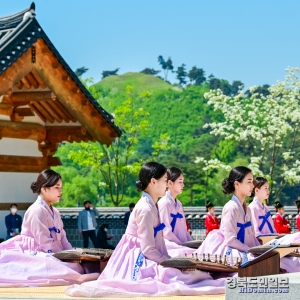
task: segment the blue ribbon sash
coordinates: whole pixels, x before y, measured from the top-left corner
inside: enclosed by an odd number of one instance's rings
[[[271,215],[270,211],[269,211],[263,216],[259,216],[259,219],[262,219],[262,222],[259,228],[259,231],[261,231],[264,227],[267,222],[267,224],[271,233],[274,233],[272,226],[268,220],[268,219]]]
[[[246,228],[251,226],[252,225],[251,221],[247,221],[249,222],[243,224],[241,223],[237,223],[237,227],[240,227],[240,229],[237,235],[237,239],[241,242],[244,243],[245,237],[245,230]]]
[[[154,238],[155,238],[158,232],[162,230],[166,227],[164,223],[159,224],[157,227],[154,228]]]
[[[133,273],[132,280],[135,281],[137,280],[137,276],[139,269],[142,265],[144,260],[144,256],[142,252],[140,252],[138,256],[135,264]]]
[[[183,218],[183,215],[179,213],[175,214],[177,215],[171,213],[170,215],[173,219],[171,223],[170,224],[172,228],[172,232],[174,232],[175,226],[178,218]]]
[[[60,230],[55,227],[51,227],[53,228],[49,228],[50,233],[50,237],[53,238],[51,234],[51,231],[53,231],[57,233],[60,233]]]

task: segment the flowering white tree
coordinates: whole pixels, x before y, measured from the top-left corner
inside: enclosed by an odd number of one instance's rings
[[[274,201],[277,198],[287,184],[294,184],[300,182],[300,162],[295,156],[299,147],[300,103],[300,81],[297,75],[300,69],[296,68],[288,68],[285,80],[274,85],[269,88],[269,95],[265,96],[256,92],[257,86],[250,89],[250,97],[246,97],[241,90],[235,97],[226,96],[219,90],[212,90],[205,95],[209,105],[213,105],[215,110],[220,110],[223,114],[224,118],[224,122],[216,122],[204,125],[205,128],[211,128],[211,134],[222,136],[226,139],[231,139],[243,144],[250,152],[250,162],[249,166],[255,175],[263,175],[269,179],[271,194]]]
[[[201,169],[205,172],[206,183],[206,187],[205,200],[207,204],[207,202],[209,177],[213,171],[217,170],[222,169],[229,171],[231,170],[231,166],[223,164],[222,162],[217,159],[213,159],[207,160],[202,157],[196,157],[195,164],[201,163],[205,166]]]

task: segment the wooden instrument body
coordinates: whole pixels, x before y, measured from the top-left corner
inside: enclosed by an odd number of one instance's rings
[[[189,248],[198,249],[200,247],[203,242],[203,240],[191,240],[193,241],[189,241],[182,244],[182,246],[189,247]]]
[[[53,256],[65,262],[93,262],[98,263],[101,261],[103,262],[108,261],[113,252],[113,250],[103,249],[95,249],[75,248],[71,250],[67,250],[56,253],[53,254]]]
[[[281,245],[275,250],[279,253],[280,257],[281,258],[286,256],[289,257],[300,257],[300,254],[298,250],[300,248],[300,244],[290,244],[288,245]],[[263,246],[258,246],[250,248],[248,251],[253,254],[255,255],[259,255],[271,249],[275,245],[261,245]]]

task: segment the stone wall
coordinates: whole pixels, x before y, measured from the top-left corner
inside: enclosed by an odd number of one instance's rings
[[[107,242],[115,246],[120,240],[125,231],[125,226],[122,219],[112,219],[114,218],[107,219],[97,218],[98,227],[103,224],[108,224],[109,228],[108,235],[114,235],[113,239]],[[70,243],[75,247],[83,247],[83,243],[82,236],[78,234],[77,223],[77,218],[63,218],[64,227],[67,234],[67,237]],[[204,219],[200,218],[194,218],[192,219],[188,219],[193,231],[192,235],[194,239],[205,239],[205,232]],[[299,231],[295,227],[295,219],[293,218],[289,220],[294,232]],[[92,243],[89,241],[89,247],[93,247]]]

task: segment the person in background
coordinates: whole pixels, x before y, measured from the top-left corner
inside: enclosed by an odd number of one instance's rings
[[[296,224],[299,232],[300,230],[300,199],[299,199],[294,203],[296,203],[298,214],[296,218]]]
[[[94,207],[90,201],[85,201],[84,204],[85,209],[80,212],[78,218],[78,230],[79,234],[82,234],[83,238],[83,246],[84,248],[88,248],[89,242],[89,238],[90,238],[95,248],[97,247],[96,234],[95,230],[97,226],[97,223],[95,217],[99,215],[99,211]]]
[[[188,221],[187,220],[186,218],[186,224],[187,230],[192,237],[192,229]]]
[[[210,232],[215,229],[219,229],[220,227],[220,223],[218,219],[215,215],[214,205],[209,201],[208,201],[206,205],[207,214],[205,219],[206,235],[207,236],[209,232]]]
[[[98,248],[106,249],[110,249],[114,250],[116,248],[112,245],[108,244],[108,242],[107,241],[112,239],[113,237],[113,235],[108,236],[107,233],[108,228],[109,228],[107,224],[102,224],[99,229],[97,235],[97,242]]]
[[[18,208],[17,204],[11,204],[10,207],[10,214],[5,217],[5,223],[7,230],[7,234],[6,241],[14,236],[19,235],[21,231],[22,222],[22,218],[21,216],[17,214],[17,208]]]
[[[275,208],[277,213],[274,219],[274,226],[278,234],[287,234],[291,233],[291,228],[289,222],[284,216],[284,211],[285,213],[284,206],[278,201],[276,202],[275,203]]]
[[[134,203],[130,203],[129,207],[129,211],[125,213],[124,219],[124,223],[126,227],[127,227],[130,215],[135,206],[135,205]]]

